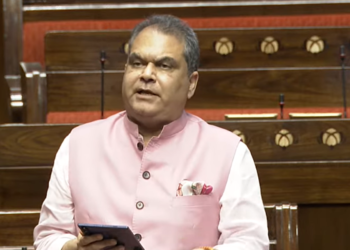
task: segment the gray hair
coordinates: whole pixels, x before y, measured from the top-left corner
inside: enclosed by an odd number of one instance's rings
[[[136,38],[142,30],[148,27],[153,26],[162,33],[172,35],[184,42],[184,56],[187,63],[188,71],[189,75],[198,70],[200,53],[199,44],[197,37],[194,31],[190,26],[180,19],[174,16],[170,15],[153,15],[137,25],[133,30],[129,42],[129,53],[131,50],[132,44]]]

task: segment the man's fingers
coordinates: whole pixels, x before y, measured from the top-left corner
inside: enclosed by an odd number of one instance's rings
[[[107,247],[111,247],[115,246],[116,247],[111,249],[116,250],[125,250],[124,246],[118,246],[117,248],[117,241],[114,239],[103,240],[103,236],[99,234],[95,234],[97,235],[85,236],[79,235],[78,238],[78,245],[82,247],[87,247],[90,249],[103,249]]]
[[[78,244],[81,246],[86,246],[93,243],[97,241],[101,241],[103,238],[103,236],[98,234],[89,236],[83,236],[80,234],[79,233],[78,240]]]
[[[92,242],[93,249],[103,249],[107,247],[111,247],[116,246],[117,242],[117,241],[113,239],[110,239],[101,241],[93,243]]]
[[[109,250],[125,250],[125,247],[123,246],[117,246],[115,247],[114,247],[111,249]]]

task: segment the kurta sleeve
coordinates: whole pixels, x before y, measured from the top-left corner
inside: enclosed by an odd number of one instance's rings
[[[49,183],[49,186],[46,198],[42,205],[39,222],[34,231],[34,247],[38,250],[61,250],[63,246],[66,242],[75,238],[76,232],[74,224],[74,208],[73,204],[68,180],[69,176],[68,174],[69,162],[69,136],[67,136],[61,145],[56,155]]]
[[[240,142],[235,154],[227,183],[223,195],[220,200],[222,207],[220,213],[220,217],[219,230],[221,234],[218,244],[214,249],[221,250],[269,250],[269,241],[266,215],[261,195],[260,186],[255,164],[249,150],[245,144]]]

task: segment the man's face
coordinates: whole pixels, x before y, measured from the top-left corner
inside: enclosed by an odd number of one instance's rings
[[[184,43],[174,36],[164,34],[152,27],[148,27],[141,32],[136,38],[133,43],[125,70],[122,89],[123,98],[126,110],[130,116],[136,119],[149,118],[165,121],[172,121],[181,115],[187,100],[193,96],[196,86],[198,78],[197,71],[190,76],[188,75],[187,64],[184,57]]]

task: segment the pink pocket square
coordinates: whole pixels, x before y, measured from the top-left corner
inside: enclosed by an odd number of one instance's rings
[[[213,187],[204,183],[203,181],[195,181],[183,180],[179,185],[178,187],[176,196],[182,196],[201,195],[207,195],[211,193],[213,189]]]

